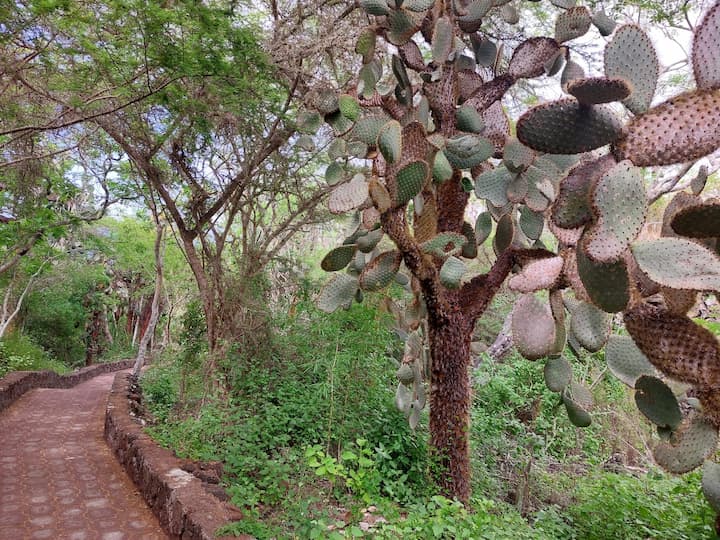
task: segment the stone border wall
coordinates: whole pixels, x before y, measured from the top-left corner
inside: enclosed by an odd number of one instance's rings
[[[117,362],[98,364],[83,368],[72,373],[61,375],[51,371],[19,371],[10,373],[0,379],[0,412],[8,407],[28,391],[37,388],[69,388],[101,374],[133,367],[134,360],[124,360]]]
[[[181,468],[183,462],[169,450],[159,447],[143,430],[137,419],[132,416],[129,398],[130,382],[128,374],[116,374],[108,402],[105,420],[105,439],[118,460],[130,476],[167,533],[173,538],[185,540],[215,540],[214,531],[221,526],[241,517],[239,510],[224,503],[206,491],[201,480]],[[238,537],[221,537],[227,539]]]

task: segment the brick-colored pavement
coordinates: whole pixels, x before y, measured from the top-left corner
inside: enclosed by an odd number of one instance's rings
[[[96,377],[71,389],[37,389],[29,392],[0,414],[0,540],[60,539],[77,540],[144,540],[167,539],[158,522],[110,451],[103,438],[105,404],[115,373]]]

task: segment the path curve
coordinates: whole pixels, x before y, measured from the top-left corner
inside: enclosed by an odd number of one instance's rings
[[[0,540],[62,539],[73,540],[152,540],[167,539],[157,520],[138,492],[135,486],[115,459],[103,438],[104,415],[107,397],[116,373],[107,373],[68,389],[36,389],[27,393],[0,414]]]

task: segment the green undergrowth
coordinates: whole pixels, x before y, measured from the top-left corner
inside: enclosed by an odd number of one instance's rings
[[[18,332],[12,332],[0,338],[0,378],[12,371],[32,371],[47,370],[62,374],[71,371],[68,367],[61,362],[51,358],[49,354],[38,345],[29,337]]]
[[[529,362],[513,354],[498,364],[485,360],[475,372],[471,435],[474,498],[468,508],[439,496],[431,479],[432,462],[428,457],[426,416],[414,433],[393,406],[395,359],[402,346],[390,331],[391,321],[372,304],[354,305],[350,310],[328,315],[320,313],[306,300],[273,319],[274,334],[263,351],[250,362],[233,350],[221,368],[227,391],[203,394],[201,352],[194,332],[185,332],[191,346],[153,365],[143,377],[144,396],[158,422],[149,430],[156,439],[186,458],[224,461],[224,483],[233,503],[243,509],[245,518],[224,528],[223,533],[251,535],[259,539],[367,538],[390,539],[535,539],[539,540],[692,539],[711,538],[712,513],[700,494],[698,473],[676,478],[657,473],[649,464],[647,451],[651,430],[635,409],[631,391],[606,373],[602,353],[572,359],[576,378],[592,388],[595,401],[592,426],[583,430],[573,427],[558,399],[543,383],[543,362]],[[629,474],[647,469],[649,474]],[[622,465],[610,467],[618,458]]]

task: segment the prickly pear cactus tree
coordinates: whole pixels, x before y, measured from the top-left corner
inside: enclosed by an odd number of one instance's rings
[[[470,466],[468,445],[470,344],[475,325],[505,281],[520,294],[511,319],[515,347],[528,359],[544,361],[547,386],[560,395],[570,420],[580,427],[591,424],[592,394],[573,378],[570,360],[562,355],[567,345],[596,352],[606,346],[609,369],[635,390],[638,407],[658,428],[657,463],[677,474],[701,466],[716,453],[720,423],[720,349],[717,338],[685,315],[700,292],[720,291],[720,201],[702,199],[702,182],[694,182],[693,193],[678,193],[666,212],[662,238],[638,241],[649,207],[642,168],[693,161],[720,148],[720,59],[720,4],[713,6],[695,32],[692,59],[697,88],[653,105],[660,67],[654,45],[640,26],[617,26],[606,15],[569,2],[554,2],[555,35],[526,38],[513,49],[497,45],[484,31],[488,23],[513,26],[520,20],[514,1],[359,0],[369,22],[355,46],[363,62],[354,85],[340,93],[329,89],[315,93],[299,126],[313,133],[324,120],[337,136],[329,148],[328,184],[335,185],[328,202],[331,213],[355,213],[344,243],[326,254],[322,267],[335,274],[320,293],[318,305],[329,312],[400,281],[415,295],[406,317],[409,329],[406,353],[398,371],[397,404],[414,425],[427,398],[423,378],[428,378],[431,442],[440,463],[438,481],[448,495],[467,501],[470,494]],[[552,76],[568,97],[529,108],[517,121],[515,137],[501,99],[519,80]],[[603,73],[588,76],[573,58],[573,40],[589,32],[606,36]],[[708,460],[703,486],[710,501],[720,511],[720,466]],[[485,274],[471,274],[479,245],[491,238],[496,260]],[[621,313],[629,336],[610,336],[614,313]],[[470,224],[465,211],[478,198],[486,209]],[[687,391],[679,396],[668,387],[669,378],[686,384]]]

